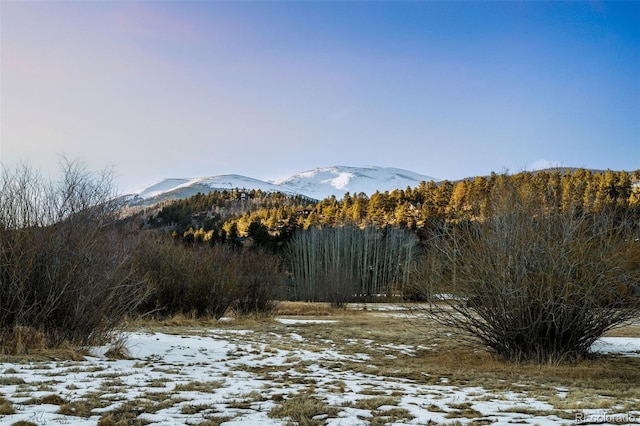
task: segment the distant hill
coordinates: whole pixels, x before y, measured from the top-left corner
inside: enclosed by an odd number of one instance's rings
[[[286,179],[276,182],[269,182],[249,177],[233,174],[194,178],[168,178],[137,189],[127,196],[130,206],[139,206],[150,205],[169,200],[187,198],[200,192],[205,193],[216,190],[244,189],[249,190],[253,189],[268,192],[280,192],[291,195],[302,195],[308,198],[320,200],[333,195],[341,199],[347,191],[353,194],[361,192],[370,195],[378,191],[382,192],[418,186],[421,181],[438,181],[438,179],[403,169],[372,166],[357,167],[343,166],[332,166],[334,167],[319,168],[298,173]]]
[[[169,178],[161,180],[140,188],[127,195],[128,196],[130,205],[149,205],[174,199],[181,199],[188,198],[199,193],[207,193],[215,190],[250,189],[261,190],[267,192],[282,192],[293,195],[296,194],[272,183],[243,176],[230,174],[231,175],[224,175],[195,178]]]

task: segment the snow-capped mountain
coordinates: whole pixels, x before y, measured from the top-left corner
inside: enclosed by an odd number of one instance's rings
[[[207,193],[216,190],[247,189],[259,189],[266,192],[281,192],[293,195],[297,194],[275,184],[252,178],[239,175],[229,174],[216,176],[193,178],[167,178],[137,189],[127,196],[129,205],[149,205],[174,199],[182,199],[190,197],[199,193]]]
[[[239,175],[229,174],[209,177],[189,178],[170,178],[162,180],[135,190],[132,194],[144,199],[163,197],[161,198],[185,198],[196,194],[200,192],[206,193],[212,190],[229,190],[238,188],[253,189],[260,189],[266,192],[285,192],[282,188],[271,183],[256,179]]]
[[[279,186],[288,188],[293,191],[315,199],[322,199],[334,195],[338,198],[342,198],[345,193],[357,194],[361,192],[370,195],[378,191],[382,192],[397,189],[405,189],[409,186],[416,187],[423,181],[438,180],[432,177],[401,169],[372,166],[357,167],[343,166],[335,166],[333,167],[319,168],[299,173],[275,183]]]
[[[162,180],[135,190],[128,196],[130,205],[147,205],[169,200],[185,198],[195,195],[199,192],[206,193],[215,190],[248,189],[259,189],[266,192],[280,192],[293,195],[299,194],[310,198],[319,200],[333,195],[341,199],[347,191],[353,194],[361,192],[370,195],[377,191],[381,192],[418,186],[421,181],[438,180],[432,177],[401,169],[372,166],[359,167],[339,166],[333,167],[319,168],[299,173],[278,182],[269,182],[239,175],[224,175],[195,178],[171,178]]]

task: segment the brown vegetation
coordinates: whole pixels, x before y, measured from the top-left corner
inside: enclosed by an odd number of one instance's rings
[[[133,281],[129,254],[135,238],[121,234],[112,226],[118,206],[114,203],[109,174],[95,176],[87,173],[78,162],[62,162],[62,179],[55,183],[44,182],[41,177],[27,166],[20,166],[13,170],[3,169],[0,178],[0,307],[0,332],[3,336],[2,349],[3,353],[28,351],[30,346],[57,345],[65,341],[81,345],[103,340],[117,323],[140,302],[143,290],[139,282]]]
[[[211,316],[219,320],[231,306],[237,313],[270,312],[276,308],[276,301],[282,293],[284,279],[280,271],[280,259],[274,255],[258,250],[239,251],[230,246],[218,245],[213,247],[197,245],[185,245],[167,238],[163,235],[148,234],[136,255],[136,267],[138,275],[148,283],[148,295],[138,310],[143,314],[164,317],[172,317],[179,314],[200,317]]]

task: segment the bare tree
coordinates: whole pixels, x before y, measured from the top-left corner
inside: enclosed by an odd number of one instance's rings
[[[532,201],[533,197],[506,188],[493,201],[494,214],[487,219],[444,224],[431,235],[426,260],[427,272],[421,283],[422,291],[430,294],[436,303],[427,311],[432,319],[476,338],[498,354],[512,361],[554,362],[578,359],[589,354],[591,345],[608,330],[625,324],[640,314],[638,287],[640,282],[640,247],[634,222],[619,211],[607,211],[590,214],[576,212],[566,214],[557,209],[544,208]]]
[[[340,227],[311,228],[300,232],[294,237],[289,246],[288,256],[295,284],[293,297],[305,300],[328,301],[337,306],[342,306],[349,301],[360,299],[371,299],[381,295],[390,295],[398,288],[400,292],[408,281],[410,268],[417,251],[417,237],[406,229],[390,227],[384,229],[369,227],[363,229],[351,224]]]
[[[0,178],[0,330],[3,335],[11,334],[16,327],[28,328],[43,332],[52,346],[66,340],[76,344],[85,344],[105,337],[139,301],[143,290],[141,283],[134,280],[130,255],[135,239],[123,236],[112,224],[118,207],[115,202],[110,173],[106,172],[98,175],[89,173],[81,163],[62,160],[62,179],[58,182],[46,182],[36,171],[24,164],[13,169],[3,168]]]

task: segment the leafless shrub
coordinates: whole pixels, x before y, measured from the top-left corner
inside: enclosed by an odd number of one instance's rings
[[[607,331],[638,317],[640,310],[638,287],[640,280],[640,250],[632,221],[618,211],[606,211],[589,214],[578,212],[567,214],[537,205],[525,194],[506,192],[494,200],[495,214],[485,220],[469,221],[444,225],[432,234],[425,262],[429,267],[421,290],[439,301],[428,310],[429,315],[440,323],[475,337],[496,353],[512,361],[554,362],[579,359],[588,355],[591,345]]]
[[[284,292],[284,277],[280,270],[280,260],[278,256],[261,250],[250,250],[241,254],[242,258],[242,265],[240,273],[242,277],[238,290],[236,299],[233,303],[233,308],[235,312],[243,315],[252,314],[270,314],[274,313],[278,306],[278,300],[281,299]]]
[[[21,165],[13,169],[3,168],[0,178],[0,327],[6,331],[19,327],[27,327],[44,332],[50,345],[55,345],[66,341],[76,344],[86,344],[104,338],[117,323],[137,304],[141,290],[139,283],[133,281],[129,259],[131,240],[123,237],[112,225],[117,207],[109,173],[95,175],[87,172],[81,163],[63,160],[61,178],[59,182],[45,182],[39,174],[26,165]]]
[[[238,312],[244,314],[255,312],[269,313],[276,307],[276,300],[280,293],[283,279],[279,272],[279,261],[276,256],[265,252],[251,250],[247,251],[235,250],[228,246],[218,245],[213,247],[201,245],[186,245],[169,239],[166,235],[160,234],[146,238],[138,254],[136,263],[138,272],[149,284],[149,295],[140,308],[143,313],[155,312],[159,316],[172,316],[177,314],[194,315],[198,317],[213,316],[219,320],[231,306]]]
[[[239,284],[234,268],[232,251],[222,246],[204,247],[198,245],[188,246],[170,240],[163,235],[152,239],[147,239],[138,254],[137,263],[138,272],[146,277],[149,287],[149,294],[141,308],[145,313],[154,312],[161,316],[172,316],[178,314],[193,314],[197,316],[207,316],[222,317],[234,299]]]

